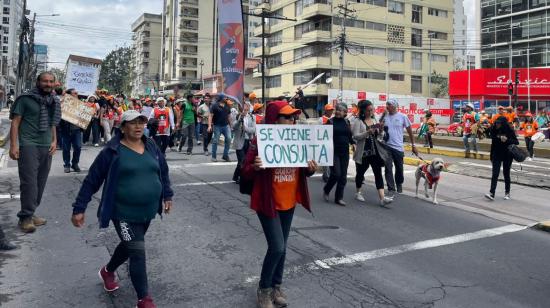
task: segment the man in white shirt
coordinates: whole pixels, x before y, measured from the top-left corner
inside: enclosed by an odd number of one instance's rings
[[[404,181],[403,164],[404,154],[403,129],[406,129],[412,146],[412,150],[415,155],[419,155],[414,143],[414,137],[410,121],[407,116],[397,111],[399,105],[396,99],[388,99],[386,106],[386,113],[381,120],[384,126],[384,139],[389,151],[388,151],[391,156],[391,161],[385,162],[385,176],[388,187],[388,191],[393,192],[402,193],[402,185]],[[395,180],[394,178],[392,170],[393,165],[395,165]]]

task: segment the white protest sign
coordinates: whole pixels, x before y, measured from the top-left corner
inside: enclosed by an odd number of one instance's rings
[[[332,125],[269,125],[261,124],[257,126],[257,132],[258,152],[262,162],[263,167],[267,168],[284,167],[307,167],[309,161],[314,160],[320,166],[333,166],[333,129]]]
[[[99,76],[99,67],[87,66],[80,65],[72,63],[72,64],[68,66],[68,69],[66,77],[66,88],[68,89],[72,88],[77,90],[80,95],[89,95],[93,94],[96,90],[98,84]]]
[[[83,129],[87,128],[95,113],[95,108],[90,107],[83,102],[74,97],[70,95],[65,95],[61,100],[62,119],[79,127]]]

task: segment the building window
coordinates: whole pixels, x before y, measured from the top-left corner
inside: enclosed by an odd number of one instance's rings
[[[412,5],[412,23],[422,23],[422,6],[414,5]]]
[[[311,21],[295,26],[295,39],[298,39],[302,37],[302,35],[309,32],[318,30],[323,31],[330,31],[331,24],[331,20],[324,20],[322,21],[313,22]]]
[[[8,53],[8,46],[2,46],[2,52],[4,53]]]
[[[359,72],[359,77],[367,79],[380,80],[385,80],[385,73],[375,72]]]
[[[270,37],[268,39],[268,46],[270,47],[274,47],[279,45],[282,44],[282,31],[279,31],[275,33]]]
[[[496,12],[498,16],[505,15],[507,15],[511,13],[511,0],[500,0],[496,5]]]
[[[386,0],[357,0],[357,3],[364,3],[376,6],[386,7]]]
[[[277,67],[282,65],[282,53],[280,53],[273,55],[269,56],[266,58],[266,62],[267,68],[272,68]]]
[[[307,71],[303,72],[298,72],[293,74],[293,84],[296,85],[302,85],[306,84],[314,78],[312,75],[311,71]]]
[[[381,56],[386,56],[386,51],[384,48],[380,48],[374,47],[365,46],[364,49],[364,54],[370,55]]]
[[[411,76],[411,92],[414,93],[422,93],[422,76]]]
[[[386,25],[382,23],[371,22],[367,21],[365,24],[365,28],[369,30],[380,31],[386,31]]]
[[[546,29],[548,23],[549,25],[550,21],[550,17],[549,16],[545,22],[545,13],[546,12],[542,11],[541,12],[533,13],[529,14],[529,36],[530,38],[543,36],[546,35]],[[528,31],[523,31],[526,32]]]
[[[8,36],[4,36],[2,40],[3,44],[8,44],[9,43],[8,38]]]
[[[273,26],[280,23],[283,20],[272,18],[270,20],[269,18],[268,24],[271,26]],[[272,12],[273,17],[274,16],[284,16],[283,14],[283,10],[282,8]]]
[[[266,78],[266,88],[276,88],[281,87],[281,76],[279,75],[277,76],[270,76]]]
[[[428,8],[428,14],[432,16],[446,18],[448,17],[448,11],[444,10],[441,10],[433,8]]]
[[[389,74],[389,79],[393,81],[404,81],[404,74]]]
[[[10,4],[10,0],[5,0],[3,1],[4,5],[5,5],[9,6]]]
[[[422,30],[420,29],[411,28],[411,45],[414,46],[418,47],[422,47]]]
[[[448,56],[446,55],[432,54],[431,56],[431,60],[435,62],[447,62],[448,60]]]
[[[318,45],[308,46],[300,48],[294,50],[294,63],[297,64],[302,62],[305,58],[314,57],[328,57],[330,54],[330,48],[331,48],[329,44],[320,44]]]
[[[5,34],[9,34],[9,27],[3,27],[3,33]]]
[[[447,33],[440,32],[434,31],[428,31],[428,37],[430,37],[434,39],[441,40],[447,40]]]
[[[4,7],[3,10],[3,14],[5,15],[9,15],[10,13],[10,8],[8,7]]]
[[[404,14],[404,3],[402,2],[394,1],[390,0],[389,2],[388,0],[388,12],[393,13],[400,14]]]
[[[420,52],[411,52],[411,69],[414,70],[422,70],[422,53]]]
[[[531,0],[530,3],[530,7],[531,9],[543,6],[546,4],[546,0]]]
[[[404,51],[402,50],[396,50],[390,49],[389,52],[388,56],[390,61],[395,62],[404,62]]]
[[[9,23],[9,17],[3,17],[3,19],[2,23],[8,25],[9,25],[10,21]]]

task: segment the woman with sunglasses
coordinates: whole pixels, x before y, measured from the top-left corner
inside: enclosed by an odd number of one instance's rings
[[[310,199],[306,178],[315,173],[317,166],[315,161],[308,162],[308,167],[300,168],[263,168],[261,159],[258,155],[257,142],[253,139],[243,165],[242,175],[243,179],[254,182],[251,197],[251,208],[256,211],[268,244],[268,249],[264,259],[257,294],[259,307],[263,308],[281,307],[287,306],[287,299],[281,289],[288,236],[293,218],[295,206],[298,202],[310,212]],[[284,101],[276,101],[267,105],[264,123],[268,124],[291,125],[296,123],[296,117],[302,112],[294,108]]]

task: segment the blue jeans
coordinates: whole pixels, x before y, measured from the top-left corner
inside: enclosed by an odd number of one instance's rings
[[[229,156],[229,150],[231,142],[231,136],[230,132],[229,125],[222,126],[214,125],[214,137],[212,141],[212,158],[217,158],[217,148],[219,140],[221,134],[223,134],[224,138],[224,152],[222,157],[225,158]]]
[[[463,141],[466,152],[469,152],[470,150],[469,139],[471,138],[474,150],[475,152],[479,151],[477,149],[477,144],[476,135],[474,134],[464,134],[463,137]]]
[[[76,130],[62,130],[62,141],[63,155],[64,167],[78,166],[81,151],[82,143],[82,133],[80,129]],[[73,155],[72,162],[70,155],[71,145],[73,149]]]
[[[277,211],[277,215],[275,218],[271,218],[259,213],[257,214],[259,218],[265,236],[268,244],[268,249],[263,262],[259,287],[262,288],[269,288],[282,283],[286,253],[287,242],[292,222],[294,212],[294,208],[287,211]]]
[[[398,150],[390,147],[388,147],[389,152],[391,160],[385,162],[385,177],[389,191],[396,191],[396,185],[401,186],[404,181],[404,152]],[[395,165],[395,176],[394,178],[393,169]]]
[[[201,141],[200,140],[200,138],[202,135],[201,133],[202,129],[202,125],[199,123],[195,123],[195,137],[197,142]]]

